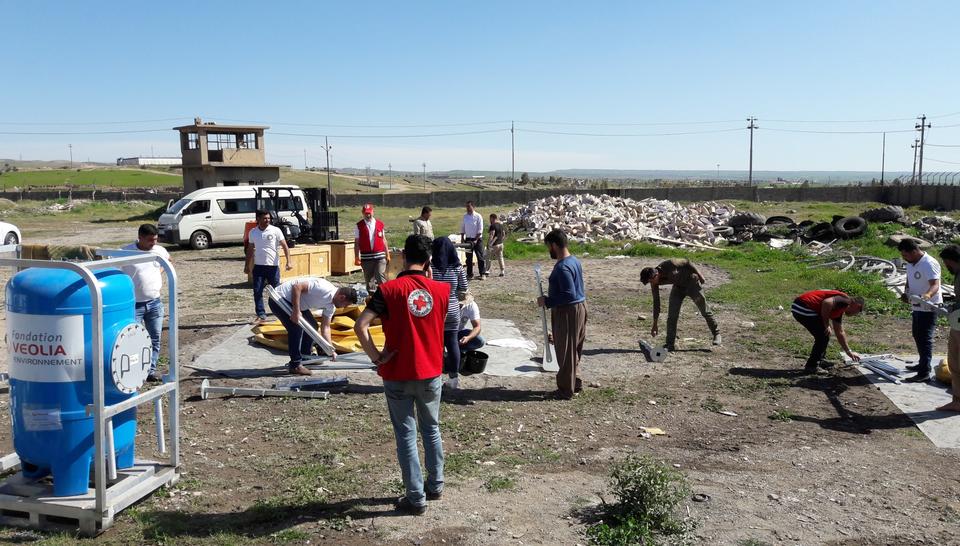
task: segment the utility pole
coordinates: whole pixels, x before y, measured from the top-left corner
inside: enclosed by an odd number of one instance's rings
[[[511,181],[511,190],[515,190],[515,146],[514,127],[514,123],[515,122],[511,121]]]
[[[720,165],[718,162],[716,166],[717,168],[717,179],[719,182],[720,178]]]
[[[932,126],[928,123],[926,123],[926,115],[922,115],[918,118],[921,122],[914,127],[921,132],[919,143],[919,158],[917,172],[918,170],[918,177],[922,184],[923,168],[923,157],[925,128],[929,128]]]
[[[881,186],[884,182],[885,166],[885,132],[883,132],[882,149],[881,173],[881,181],[880,179]]]
[[[754,129],[758,128],[755,123],[756,119],[755,117],[746,118],[749,123],[748,128],[750,131],[750,139],[749,160],[749,164],[748,183],[751,187],[753,185],[752,180],[753,151],[753,137]]]
[[[70,160],[70,168],[73,168],[72,149],[72,144],[68,144]]]
[[[392,189],[393,184],[392,167],[392,163],[388,163],[388,168],[389,174],[388,179],[389,177],[389,189]]]
[[[423,169],[423,177],[422,182],[423,180],[423,187],[425,191],[426,189],[426,165],[425,161],[422,165]]]
[[[327,185],[328,194],[328,198],[332,194],[332,190],[330,168],[330,156],[329,154],[331,147],[328,142],[328,138],[325,136],[325,143],[324,148],[326,156]]]
[[[911,183],[912,184],[916,182],[917,154],[919,146],[919,139],[915,139],[914,144],[911,145],[914,151],[913,166],[912,168]]]
[[[308,168],[307,163],[307,155],[305,147],[303,150],[304,160],[304,169],[306,172]]]

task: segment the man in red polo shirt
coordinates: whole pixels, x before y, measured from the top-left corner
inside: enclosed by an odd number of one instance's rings
[[[799,295],[793,302],[791,309],[794,318],[806,328],[814,337],[815,341],[805,367],[808,373],[816,372],[823,362],[829,342],[831,325],[842,348],[853,361],[860,361],[860,355],[850,350],[842,324],[843,315],[852,316],[861,312],[864,306],[864,298],[851,296],[836,290],[812,290]]]
[[[389,248],[385,235],[385,226],[381,220],[374,218],[374,206],[370,203],[366,203],[362,209],[363,217],[356,225],[354,236],[355,264],[361,266],[368,291],[372,293],[378,286],[386,281],[386,270],[390,260]]]
[[[397,510],[414,515],[422,515],[427,509],[426,501],[440,499],[444,483],[443,474],[444,459],[439,424],[443,360],[443,333],[450,295],[449,284],[428,279],[431,240],[423,235],[411,235],[405,240],[404,253],[405,270],[395,279],[381,285],[357,321],[355,331],[364,351],[378,368],[378,374],[382,377],[388,409],[396,437],[398,457],[407,494],[397,501]],[[381,318],[385,337],[384,351],[377,350],[369,332],[370,324],[377,317]],[[417,446],[418,423],[424,447],[425,462],[428,478],[424,485]]]

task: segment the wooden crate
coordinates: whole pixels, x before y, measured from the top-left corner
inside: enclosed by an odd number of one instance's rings
[[[357,271],[362,270],[360,266],[355,265],[354,261],[355,257],[355,247],[353,241],[338,240],[336,241],[328,241],[324,244],[328,245],[330,252],[330,267],[332,275],[347,275]]]
[[[392,280],[403,270],[404,264],[404,257],[402,251],[397,250],[390,253],[391,261],[388,265],[386,273],[387,280]],[[466,262],[466,254],[465,250],[461,248],[457,248],[457,253],[461,263],[465,268]]]
[[[331,274],[330,265],[330,248],[324,245],[298,245],[289,249],[293,270],[286,271],[286,260],[281,249],[280,266],[281,281],[303,276],[326,277]],[[252,283],[252,274],[248,274],[247,280]]]

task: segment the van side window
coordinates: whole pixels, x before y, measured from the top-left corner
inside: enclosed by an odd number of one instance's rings
[[[184,210],[183,215],[188,215],[204,213],[208,213],[210,209],[210,200],[198,200],[194,201]]]
[[[225,214],[245,214],[254,213],[256,210],[256,198],[231,198],[229,199],[218,199],[217,203],[221,211]]]

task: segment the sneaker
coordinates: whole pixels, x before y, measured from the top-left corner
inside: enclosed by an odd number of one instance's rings
[[[919,364],[906,365],[906,369],[910,371],[917,372],[919,371],[924,367],[918,363]]]
[[[919,383],[926,382],[930,381],[931,377],[930,369],[925,371],[920,371],[914,376],[905,379],[904,381],[908,383]]]
[[[288,366],[288,373],[295,375],[312,376],[313,372],[301,364],[297,364],[296,366]]]
[[[500,277],[504,277],[505,275],[503,271],[501,271],[498,276]]]
[[[581,379],[577,378],[575,381],[575,385],[574,392],[575,394],[579,393],[583,391],[583,384]]]
[[[459,390],[459,377],[455,377],[450,379],[442,386],[450,390]]]
[[[666,345],[662,348],[670,352],[676,352],[676,348],[675,345]]]
[[[818,365],[814,364],[814,365],[807,364],[804,368],[804,372],[808,374],[812,374],[817,373],[819,369]]]
[[[417,516],[422,515],[427,511],[427,504],[419,505],[414,505],[405,497],[401,497],[395,504],[396,510],[409,515],[415,515]]]
[[[722,343],[722,339],[720,334],[718,332],[713,338],[712,344],[715,346],[720,346]]]
[[[441,500],[442,496],[442,490],[440,491],[434,492],[426,491],[425,495],[428,501],[432,501]]]

